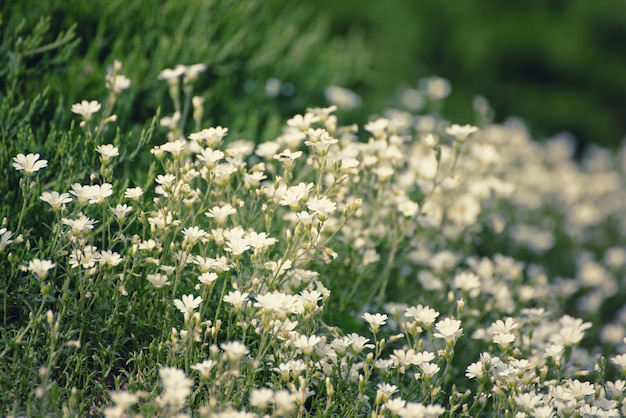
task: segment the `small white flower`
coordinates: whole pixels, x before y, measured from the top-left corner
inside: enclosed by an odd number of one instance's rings
[[[204,129],[199,132],[190,134],[189,139],[196,141],[200,143],[204,141],[208,147],[214,147],[219,145],[222,143],[223,139],[228,133],[228,128],[224,128],[220,126]]]
[[[324,91],[326,99],[333,105],[337,106],[339,108],[347,110],[355,109],[361,105],[361,97],[354,92],[345,88],[338,86],[329,86]]]
[[[245,345],[239,341],[229,341],[220,345],[224,351],[227,357],[231,361],[237,361],[241,359],[245,355],[249,353],[249,349]]]
[[[225,222],[228,217],[229,216],[238,212],[229,204],[221,206],[215,206],[207,212],[205,212],[205,216],[212,218],[220,225],[224,225]]]
[[[464,142],[469,136],[477,132],[478,128],[474,126],[468,124],[464,125],[453,124],[452,126],[446,128],[446,133],[456,138],[456,140],[460,142]]]
[[[90,193],[89,204],[99,204],[103,203],[106,198],[112,195],[113,191],[112,189],[112,185],[108,183],[105,183],[101,185],[96,185],[90,186]]]
[[[107,250],[100,253],[99,263],[101,266],[105,266],[114,267],[118,265],[122,262],[123,258],[121,255],[116,252],[111,251]]]
[[[62,224],[70,226],[72,236],[78,236],[84,234],[93,229],[94,226],[98,221],[89,218],[81,214],[78,219],[74,219],[62,218],[61,220]]]
[[[434,335],[435,338],[440,338],[444,339],[448,343],[454,343],[462,334],[463,330],[460,326],[462,321],[449,318],[445,318],[444,320],[438,322],[435,326],[437,331]]]
[[[242,309],[244,304],[248,297],[250,293],[242,293],[238,290],[230,291],[230,292],[224,296],[223,301],[230,304],[234,307],[235,311],[238,311]]]
[[[183,313],[190,313],[194,311],[198,307],[199,307],[202,301],[202,297],[198,296],[199,297],[195,297],[191,294],[186,295],[182,295],[182,299],[175,299],[174,304],[179,311]]]
[[[193,246],[196,242],[206,239],[208,236],[207,232],[195,226],[193,227],[183,229],[184,241],[185,242]]]
[[[40,280],[44,280],[47,276],[49,271],[50,270],[55,267],[55,263],[49,260],[32,259],[34,260],[29,261],[28,270],[34,273]]]
[[[96,150],[101,156],[101,161],[105,164],[109,162],[111,158],[118,156],[119,156],[119,149],[116,147],[110,144],[105,144],[107,145],[101,145],[96,148]]]
[[[327,218],[329,214],[333,213],[336,209],[336,203],[325,197],[320,198],[311,198],[307,203],[307,208],[317,214],[319,219],[323,221]]]
[[[211,370],[217,365],[217,361],[209,359],[204,361],[203,362],[192,365],[191,367],[193,370],[197,370],[203,378],[209,378]]]
[[[117,204],[115,208],[109,206],[109,210],[115,215],[117,220],[121,223],[125,218],[128,213],[132,212],[133,208],[128,206],[125,204]]]
[[[143,190],[139,187],[134,187],[136,188],[127,188],[124,193],[125,197],[136,201],[141,198],[143,194]]]
[[[72,105],[71,110],[74,113],[82,116],[83,120],[87,122],[91,121],[93,114],[99,111],[101,107],[101,105],[98,101],[94,100],[91,101],[83,100],[81,102]]]
[[[0,228],[0,252],[3,252],[6,247],[14,241],[11,238],[13,234],[11,231],[6,228]]]
[[[250,405],[256,407],[261,408],[265,408],[269,403],[272,399],[274,395],[274,390],[267,388],[263,388],[259,389],[253,389],[250,393]]]
[[[374,314],[368,313],[363,313],[362,318],[369,324],[371,333],[377,333],[381,326],[385,325],[388,318],[387,314],[382,314],[378,313]]]
[[[46,167],[48,163],[47,160],[39,160],[40,156],[39,154],[34,154],[30,153],[26,155],[20,153],[12,159],[14,160],[13,167],[18,171],[24,171],[25,176],[32,176],[36,172]]]
[[[167,285],[170,285],[170,282],[168,276],[164,274],[160,273],[156,273],[154,274],[147,274],[146,279],[156,288],[161,288]]]
[[[41,200],[47,203],[51,206],[53,211],[59,211],[66,203],[70,203],[72,200],[68,193],[64,193],[60,194],[56,191],[48,192],[47,191],[42,193],[40,200]]]

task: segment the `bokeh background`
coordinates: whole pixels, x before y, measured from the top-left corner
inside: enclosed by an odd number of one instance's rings
[[[388,0],[384,1],[326,0],[295,2],[284,0],[195,0],[179,1],[145,0],[134,2],[118,0],[23,0],[1,2],[0,57],[6,65],[0,66],[0,98],[6,106],[18,106],[18,99],[32,97],[47,88],[46,107],[32,110],[29,127],[45,136],[51,126],[67,126],[72,117],[67,110],[73,102],[103,98],[105,69],[117,58],[124,63],[124,71],[134,85],[120,104],[121,128],[143,127],[159,107],[162,115],[172,111],[167,102],[167,87],[157,78],[160,70],[180,64],[206,63],[209,69],[199,80],[194,93],[206,98],[207,124],[221,124],[243,136],[263,139],[276,134],[283,120],[310,107],[327,105],[323,91],[331,83],[352,89],[362,97],[362,107],[341,117],[359,122],[389,106],[397,106],[401,88],[416,88],[421,78],[437,75],[450,80],[453,89],[443,108],[444,117],[459,123],[473,123],[472,101],[478,94],[488,99],[498,122],[515,115],[525,120],[538,140],[565,131],[578,139],[579,150],[591,143],[616,149],[626,135],[626,2],[622,0],[536,0],[514,1],[486,0]],[[60,33],[73,29],[75,36],[70,44],[26,54],[27,41],[37,24],[44,17],[50,17],[45,43],[54,43]],[[6,138],[15,137],[19,130],[4,120],[0,132]],[[268,94],[268,80],[277,81]]]
[[[390,0],[382,2],[343,1],[323,0],[325,9],[332,15],[334,32],[347,34],[354,30],[362,33],[372,57],[371,89],[360,90],[366,100],[386,100],[378,92],[389,92],[401,85],[415,87],[415,79],[436,75],[449,79],[453,87],[444,111],[450,119],[471,122],[472,100],[476,94],[486,97],[495,111],[496,120],[501,121],[511,116],[519,116],[527,122],[534,135],[539,139],[565,131],[575,136],[580,145],[593,143],[613,148],[620,144],[626,133],[626,1],[550,0],[501,1],[495,0]]]

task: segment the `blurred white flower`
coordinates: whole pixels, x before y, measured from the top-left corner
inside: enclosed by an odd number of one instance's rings
[[[87,122],[91,121],[93,114],[97,112],[101,109],[101,105],[98,101],[94,100],[91,101],[83,100],[79,103],[73,104],[71,108],[71,111],[76,114],[81,115],[83,120]]]
[[[249,349],[245,345],[239,341],[229,341],[220,345],[224,351],[229,361],[238,361],[244,356],[249,353]]]
[[[51,269],[55,267],[55,263],[49,260],[32,259],[34,260],[29,261],[28,270],[33,273],[37,276],[39,280],[43,280],[47,277],[48,273]]]
[[[334,105],[341,109],[350,110],[357,108],[361,105],[361,97],[354,92],[345,88],[338,86],[329,86],[324,91],[326,99],[333,105]]]

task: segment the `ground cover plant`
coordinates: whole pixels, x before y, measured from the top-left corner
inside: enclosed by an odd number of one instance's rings
[[[314,103],[287,117],[271,138],[255,130],[247,136],[208,116],[198,91],[210,68],[195,61],[163,68],[153,77],[164,101],[138,132],[124,123],[135,84],[126,63],[113,59],[103,75],[103,96],[88,95],[59,107],[56,121],[72,120],[64,126],[30,128],[36,123],[26,119],[45,96],[9,110],[9,103],[27,102],[3,92],[2,120],[23,123],[14,130],[9,122],[3,126],[2,170],[6,175],[0,230],[1,319],[0,334],[0,407],[6,416],[208,417],[317,416],[428,417],[451,416],[562,417],[611,417],[625,414],[626,332],[625,292],[626,250],[621,238],[626,234],[626,151],[615,154],[594,147],[580,160],[574,160],[574,142],[565,135],[537,144],[520,121],[492,124],[488,102],[477,103],[475,125],[457,124],[428,109],[438,109],[450,86],[438,77],[421,80],[419,95],[425,108],[388,109],[357,125],[342,123],[341,108],[356,105],[359,96],[337,88],[326,103]],[[139,176],[131,167],[139,160],[146,166]],[[58,44],[70,45],[70,35],[59,36]]]

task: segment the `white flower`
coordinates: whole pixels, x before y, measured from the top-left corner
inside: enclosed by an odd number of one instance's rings
[[[177,85],[181,76],[185,73],[186,67],[183,65],[178,65],[173,69],[165,69],[161,71],[158,77],[159,79],[167,81],[171,85]]]
[[[390,411],[393,415],[398,415],[401,410],[403,409],[406,404],[406,401],[405,401],[400,398],[395,398],[391,400],[388,400],[385,404],[386,409]]]
[[[32,259],[34,260],[29,261],[28,270],[34,273],[40,280],[44,280],[47,276],[49,271],[50,270],[55,267],[55,263],[49,260]]]
[[[223,159],[225,155],[221,150],[214,150],[210,148],[206,148],[201,150],[200,151],[200,155],[197,157],[199,161],[203,161],[206,167],[211,168],[215,166],[217,162]]]
[[[83,100],[79,103],[73,104],[71,108],[71,111],[76,114],[81,115],[84,121],[89,122],[92,118],[93,114],[99,111],[101,107],[101,105],[98,101],[94,100],[91,101]]]
[[[260,389],[253,389],[250,393],[250,405],[256,407],[261,408],[265,408],[270,402],[274,395],[274,390],[267,388],[262,388]]]
[[[0,228],[0,252],[4,251],[8,245],[12,243],[14,241],[10,239],[13,235],[11,231],[6,228]]]
[[[377,402],[384,402],[388,401],[393,394],[397,392],[398,388],[397,386],[386,383],[378,383],[377,386],[376,398]]]
[[[209,378],[211,370],[217,365],[217,361],[209,359],[204,361],[203,362],[192,365],[191,367],[193,370],[197,370],[203,378]]]
[[[120,222],[124,220],[126,215],[130,212],[132,212],[133,208],[129,207],[125,204],[117,204],[115,208],[111,207],[109,207],[109,209],[116,217],[119,222]]]
[[[51,206],[53,211],[57,211],[61,209],[63,205],[72,201],[71,197],[68,193],[64,193],[60,194],[56,191],[48,192],[47,191],[42,193],[40,200],[41,200],[47,203]]]
[[[245,355],[249,353],[249,349],[245,345],[239,341],[229,341],[220,345],[224,351],[227,357],[231,361],[237,361],[241,359]]]
[[[441,77],[433,76],[434,77],[425,78],[420,80],[420,85],[425,92],[427,96],[433,100],[441,100],[445,98],[450,94],[451,88],[449,81]]]
[[[195,297],[191,294],[181,296],[183,300],[177,299],[174,300],[174,304],[179,311],[183,313],[190,313],[194,311],[198,307],[199,307],[202,301],[202,297],[198,296],[199,297]]]
[[[225,247],[225,251],[229,252],[236,256],[241,255],[250,248],[250,242],[244,237],[233,236],[226,240]]]
[[[320,198],[311,198],[307,203],[307,208],[312,211],[319,216],[318,217],[321,221],[325,220],[329,214],[333,213],[336,209],[336,203],[332,201],[325,197]]]
[[[471,135],[477,132],[478,128],[474,126],[470,125],[465,125],[461,126],[457,124],[453,124],[452,126],[446,128],[446,133],[456,138],[458,142],[463,142]]]
[[[25,176],[32,176],[33,174],[41,169],[46,167],[48,163],[47,160],[39,160],[40,155],[29,153],[27,156],[21,153],[12,159],[14,160],[13,167],[18,171],[24,171]]]
[[[127,188],[124,193],[125,197],[136,201],[137,200],[143,195],[143,191],[140,187],[136,187],[134,188]]]
[[[259,233],[252,231],[246,235],[246,239],[249,246],[253,248],[257,251],[261,250],[276,243],[277,242],[276,238],[270,237],[264,232]]]
[[[172,367],[162,367],[159,372],[164,390],[159,399],[166,404],[171,405],[177,408],[181,408],[184,404],[191,393],[191,388],[193,385],[193,380],[187,378],[183,371]]]
[[[369,324],[371,333],[377,333],[380,327],[386,324],[388,317],[386,314],[375,313],[377,314],[363,313],[362,318]]]
[[[62,218],[61,220],[62,224],[70,226],[71,230],[71,234],[74,236],[78,236],[92,230],[94,226],[98,221],[89,218],[81,214],[78,219],[74,219]]]
[[[423,375],[430,378],[431,377],[435,375],[440,369],[440,368],[437,364],[431,363],[422,363],[418,366],[421,368],[422,372]]]
[[[320,118],[313,113],[308,112],[303,115],[298,114],[287,120],[287,126],[292,127],[304,132],[304,131],[308,130],[313,123],[319,122]]]
[[[118,156],[119,156],[119,149],[116,147],[110,144],[105,144],[107,145],[101,145],[96,148],[96,150],[101,156],[101,161],[105,164],[109,162],[111,158]]]
[[[111,90],[116,94],[118,94],[125,90],[129,88],[131,83],[130,79],[125,76],[120,74],[116,74],[116,75],[109,77],[106,84],[106,87]]]
[[[228,135],[228,128],[224,128],[220,126],[204,129],[199,132],[190,134],[189,139],[199,142],[205,141],[206,145],[210,147],[214,147],[220,145],[223,140],[224,136]]]
[[[70,194],[74,195],[77,199],[79,205],[84,205],[88,203],[92,196],[92,190],[91,186],[87,185],[82,185],[79,183],[74,183],[71,187]]]
[[[300,335],[292,341],[292,345],[306,355],[309,356],[313,353],[315,346],[322,341],[321,337],[314,335],[308,337],[304,335]]]
[[[449,318],[445,318],[444,320],[438,322],[435,326],[437,331],[433,337],[445,339],[446,343],[454,343],[462,334],[463,330],[460,326],[462,321]]]
[[[479,276],[474,273],[468,272],[460,272],[455,275],[453,282],[453,287],[461,290],[469,294],[473,298],[477,297],[480,293],[481,284]]]
[[[218,275],[214,272],[205,272],[198,276],[198,281],[203,284],[208,285],[212,284],[214,282],[218,279]]]
[[[297,151],[293,152],[289,149],[287,149],[276,155],[275,154],[273,158],[283,163],[286,168],[291,168],[293,165],[295,160],[302,156],[302,151]]]
[[[123,259],[121,255],[116,252],[111,251],[107,250],[100,253],[99,264],[102,266],[107,266],[114,267],[120,264]]]
[[[407,308],[405,312],[405,316],[409,318],[414,318],[416,322],[425,326],[429,326],[433,324],[436,319],[440,314],[433,309],[427,306],[422,306],[421,304],[414,307]]]
[[[207,217],[215,219],[218,224],[223,226],[228,216],[229,216],[238,212],[230,204],[226,204],[222,206],[215,206],[207,212],[204,213]]]
[[[160,146],[161,151],[171,153],[174,157],[178,157],[186,150],[187,146],[187,142],[183,139],[179,139],[174,141],[165,143]]]
[[[167,285],[170,285],[170,282],[168,276],[164,274],[160,273],[156,273],[154,274],[147,274],[146,279],[156,288],[161,288]]]
[[[493,336],[493,341],[496,345],[497,344],[503,348],[507,348],[511,343],[515,341],[516,338],[515,335],[508,333],[498,333]]]
[[[466,371],[466,377],[471,378],[480,378],[484,375],[485,368],[482,362],[476,362],[467,366]]]
[[[81,249],[74,249],[70,254],[70,258],[69,262],[71,267],[74,268],[81,266],[86,269],[94,267],[100,256],[99,252],[97,251],[97,247],[88,245]]]
[[[231,291],[223,297],[223,301],[230,304],[234,307],[235,311],[241,310],[246,300],[250,293],[242,293],[238,290],[234,290],[236,291]]]
[[[361,97],[357,94],[352,91],[342,87],[336,86],[330,86],[325,89],[324,93],[326,98],[331,104],[336,106],[339,108],[349,110],[359,107],[361,104]]]
[[[360,354],[364,349],[368,349],[375,348],[373,344],[369,343],[370,340],[366,338],[355,333],[352,333],[345,336],[350,339],[351,343],[351,351],[355,354]]]
[[[610,358],[610,361],[618,366],[622,371],[626,371],[626,354],[621,354]]]
[[[96,185],[90,186],[90,195],[89,204],[99,204],[103,203],[106,198],[112,195],[113,191],[112,189],[112,185],[108,183],[105,183],[101,185]]]
[[[197,241],[202,241],[208,237],[208,234],[204,230],[194,226],[194,227],[187,228],[183,229],[184,241],[193,246]]]
[[[280,205],[285,206],[290,206],[293,210],[298,210],[300,206],[300,202],[307,199],[309,192],[313,189],[314,185],[313,183],[306,183],[300,182],[298,185],[290,187],[285,190],[279,203]]]

